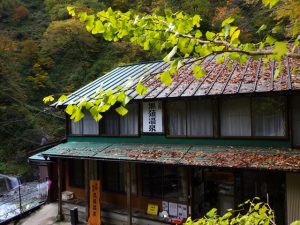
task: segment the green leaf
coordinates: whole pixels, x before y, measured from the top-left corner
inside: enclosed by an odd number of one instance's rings
[[[68,105],[65,110],[65,111],[68,115],[72,115],[72,114],[74,110],[74,106],[72,105]]]
[[[128,111],[125,107],[121,106],[117,108],[116,107],[115,111],[122,116],[126,115],[128,112]]]
[[[173,81],[173,80],[172,78],[169,70],[165,70],[167,71],[162,72],[159,77],[160,77],[160,79],[165,85],[169,86]]]
[[[215,33],[208,31],[207,30],[206,35],[207,40],[213,40],[215,36]]]
[[[202,32],[199,30],[197,30],[195,34],[195,38],[199,38],[203,36]]]
[[[143,48],[144,46],[144,50],[149,50],[150,48],[150,44],[149,40],[146,40],[144,43]]]
[[[85,22],[87,18],[87,13],[85,12],[80,12],[78,15],[79,19],[81,22]]]
[[[86,28],[89,33],[94,27],[94,15],[88,15],[86,18]]]
[[[98,19],[95,23],[95,25],[93,29],[92,30],[92,34],[104,33],[105,31],[105,29],[102,22],[99,20]]]
[[[202,68],[201,66],[197,65],[192,68],[194,75],[197,79],[199,79],[206,75],[206,73]]]
[[[230,43],[232,44],[233,43],[237,40],[238,40],[238,38],[240,34],[240,30],[237,30],[232,34]]]
[[[275,70],[274,79],[275,80],[279,77],[281,73],[283,68],[282,65],[283,64],[279,64],[278,68]]]
[[[272,37],[273,36],[268,35],[265,42],[269,44],[269,45],[273,45],[276,41],[277,40]]]
[[[264,23],[257,31],[256,33],[260,34],[261,32],[267,28],[267,27]]]
[[[98,113],[98,114],[93,115],[94,120],[97,122],[99,122],[102,118],[103,116],[102,115]]]
[[[219,64],[222,64],[223,63],[225,59],[224,55],[220,55],[216,58],[216,62]]]
[[[51,95],[43,98],[43,101],[46,105],[46,103],[54,101],[54,99],[53,95]]]
[[[169,62],[174,55],[176,54],[177,50],[177,48],[179,47],[175,46],[173,48],[169,53],[163,60],[166,62]]]
[[[212,217],[216,215],[217,210],[218,209],[214,208],[212,209],[208,212],[205,214],[209,217]]]
[[[58,100],[58,102],[65,102],[63,101],[67,100],[68,97],[65,95],[61,95]]]
[[[221,26],[224,27],[226,25],[228,25],[232,23],[232,21],[233,23],[235,19],[231,17],[228,18],[223,21]]]
[[[200,25],[201,17],[198,15],[194,15],[193,18],[193,26],[199,27]]]
[[[75,7],[73,6],[67,6],[67,10],[69,14],[69,15],[74,16],[75,16]]]
[[[84,116],[84,114],[82,113],[80,108],[76,107],[74,107],[74,110],[72,116],[71,114],[71,119],[75,121],[73,122],[77,122],[81,120]]]
[[[293,222],[289,225],[300,225],[300,220],[298,220]]]
[[[276,55],[275,59],[276,58],[278,60],[280,60],[283,55],[284,55],[288,52],[287,43],[285,42],[275,42],[274,48],[274,52]]]
[[[145,85],[144,86],[142,82],[139,82],[136,87],[136,91],[138,94],[143,96],[144,95],[147,93],[147,87]]]
[[[236,52],[234,52],[230,54],[229,57],[231,59],[236,61],[239,60],[240,56],[240,54]]]

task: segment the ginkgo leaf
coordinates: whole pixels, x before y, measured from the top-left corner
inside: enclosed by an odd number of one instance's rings
[[[161,81],[166,85],[169,86],[173,81],[173,79],[172,78],[169,70],[168,70],[164,71],[164,72],[159,75],[161,76],[159,76]]]
[[[233,23],[235,19],[231,17],[228,18],[223,21],[221,26],[224,27],[226,25],[228,25],[232,23],[232,21]]]
[[[53,95],[51,95],[43,98],[43,101],[46,105],[46,103],[54,101],[54,99]]]
[[[202,68],[201,66],[197,65],[192,68],[194,75],[197,79],[199,79],[206,75],[206,73]]]
[[[116,107],[115,111],[122,116],[125,116],[128,112],[128,111],[125,107],[121,106],[117,108]]]
[[[179,47],[175,46],[173,48],[169,53],[163,60],[166,62],[169,62],[174,55],[176,54],[177,50],[177,48]]]
[[[62,102],[66,101],[68,97],[65,95],[61,95],[58,100],[58,102]]]
[[[72,115],[72,114],[74,110],[74,106],[72,105],[68,105],[65,110],[66,113],[70,115]]]

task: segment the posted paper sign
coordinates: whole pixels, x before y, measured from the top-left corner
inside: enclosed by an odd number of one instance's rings
[[[187,205],[182,204],[178,204],[178,217],[181,218],[187,218]]]
[[[158,133],[163,132],[162,129],[162,103],[161,101],[158,101],[154,102],[144,102],[143,105],[143,132],[152,133]]]
[[[169,215],[171,216],[175,216],[176,218],[178,214],[177,213],[177,203],[175,203],[169,202]]]

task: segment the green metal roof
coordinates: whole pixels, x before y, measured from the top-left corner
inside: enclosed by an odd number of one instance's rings
[[[46,163],[46,161],[42,154],[40,153],[33,155],[28,158],[29,161],[45,161]]]
[[[75,158],[114,161],[119,160],[134,161],[144,163],[159,163],[166,164],[189,165],[211,167],[242,168],[263,169],[290,171],[300,171],[300,151],[298,150],[283,148],[273,148],[225,146],[209,146],[191,145],[169,144],[163,144],[113,143],[85,142],[68,142],[56,146],[41,153],[46,157],[66,158]]]
[[[262,60],[255,60],[251,58],[244,64],[241,64],[228,60],[222,64],[216,63],[215,57],[208,57],[199,62],[197,62],[193,59],[185,59],[186,65],[179,69],[178,73],[172,76],[173,80],[171,85],[167,86],[160,82],[156,75],[162,72],[168,68],[170,64],[163,61],[159,61],[129,65],[118,67],[69,95],[67,100],[57,105],[63,105],[76,104],[80,102],[82,98],[90,100],[94,98],[100,89],[105,90],[113,89],[119,86],[124,86],[130,76],[132,82],[126,94],[137,100],[150,99],[159,99],[179,97],[201,96],[212,95],[236,94],[268,92],[278,91],[299,90],[300,88],[299,72],[294,75],[291,72],[292,68],[300,64],[298,59],[283,58],[282,62],[283,70],[276,80],[274,72],[279,65],[272,60],[264,66]],[[199,63],[207,74],[199,79],[195,78],[192,68],[195,63]],[[143,82],[148,88],[147,93],[143,96],[138,95],[135,90],[135,86],[142,77]],[[229,63],[233,66],[228,66]]]

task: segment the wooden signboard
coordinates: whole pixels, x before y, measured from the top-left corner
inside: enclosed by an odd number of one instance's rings
[[[90,180],[90,206],[89,215],[89,219],[88,221],[90,225],[101,225],[100,202],[100,193],[101,189],[100,182],[99,180]]]

